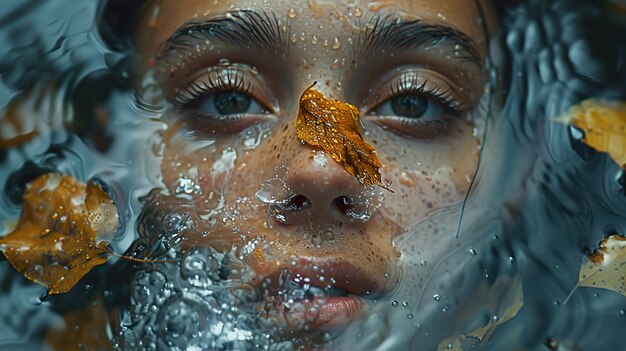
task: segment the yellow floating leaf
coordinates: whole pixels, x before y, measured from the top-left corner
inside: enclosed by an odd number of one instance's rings
[[[626,295],[626,287],[624,282],[626,270],[626,237],[617,234],[613,234],[604,239],[600,244],[598,250],[591,254],[584,260],[580,270],[578,286],[594,287],[608,289]]]
[[[515,284],[515,292],[511,302],[506,308],[498,317],[497,319],[492,318],[487,324],[474,330],[469,333],[454,337],[450,337],[443,340],[438,347],[438,351],[450,350],[459,351],[479,350],[486,340],[488,340],[492,335],[496,328],[505,323],[516,316],[524,304],[523,292],[521,284]]]
[[[375,149],[364,140],[360,131],[359,110],[353,105],[337,100],[325,98],[322,93],[312,89],[315,84],[304,91],[299,102],[299,112],[296,124],[296,132],[299,139],[312,146],[321,148],[344,167],[348,173],[354,176],[364,185],[378,185],[388,190],[382,183],[379,169],[382,165],[376,156]]]
[[[567,114],[556,118],[556,121],[572,125],[581,130],[585,133],[583,141],[588,145],[598,151],[603,152],[607,152],[612,159],[621,167],[626,169],[626,103],[622,102],[590,99],[583,102],[571,108]]]
[[[107,240],[116,231],[119,219],[115,205],[102,188],[92,180],[87,185],[68,176],[52,173],[41,176],[29,184],[23,198],[23,212],[14,231],[0,239],[0,249],[13,267],[27,278],[48,288],[50,294],[64,293],[68,291],[95,266],[105,263],[111,257]]]

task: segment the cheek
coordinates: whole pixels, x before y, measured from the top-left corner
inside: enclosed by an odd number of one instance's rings
[[[262,139],[258,146],[250,147],[245,140],[246,130],[238,135],[215,138],[194,136],[179,125],[173,124],[163,137],[164,149],[161,167],[163,176],[163,182],[171,194],[185,197],[204,210],[211,210],[220,203],[233,203],[238,198],[248,197],[252,200],[262,182],[275,176],[284,160],[293,152],[295,134],[289,125],[277,126],[271,134],[267,132],[257,138]]]
[[[412,227],[442,208],[459,202],[463,200],[464,195],[458,192],[454,182],[455,174],[451,168],[443,167],[432,173],[424,171],[412,171],[396,165],[389,166],[386,179],[390,179],[395,186],[391,185],[395,193],[386,195],[383,207],[384,213],[405,229]]]
[[[395,193],[386,195],[384,206],[386,213],[407,228],[428,217],[435,211],[443,207],[458,203],[464,199],[478,164],[479,150],[479,142],[473,135],[471,125],[460,125],[451,129],[451,133],[443,137],[426,140],[410,140],[396,135],[387,131],[376,131],[369,135],[377,140],[376,145],[383,167],[383,181],[391,181]]]

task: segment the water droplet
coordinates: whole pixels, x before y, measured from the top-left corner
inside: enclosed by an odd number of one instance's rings
[[[433,297],[435,301],[439,301],[441,300],[441,296],[439,294],[435,294]]]
[[[340,67],[345,65],[345,58],[335,58],[332,63],[331,65],[331,69],[336,69],[340,68]]]
[[[477,253],[474,249],[470,249],[470,251],[469,249],[470,255],[475,256],[477,255]]]
[[[409,304],[407,301],[403,301],[405,302],[402,302],[402,306],[403,308],[407,308]]]
[[[423,260],[422,260],[420,264],[420,265],[425,267],[426,265],[427,267],[427,261]]]
[[[256,198],[263,203],[271,205],[276,204],[286,204],[292,196],[292,192],[286,184],[281,178],[275,177],[262,183],[256,193]]]
[[[225,58],[221,58],[220,60],[219,58],[218,65],[221,66],[227,66],[231,65],[231,61],[229,59]]]
[[[362,15],[362,10],[358,7],[356,7],[354,11],[354,16],[357,17],[361,17]]]
[[[413,314],[408,314],[407,317],[409,319],[413,319],[414,315],[413,317]]]
[[[398,306],[398,301],[394,300],[391,302],[391,306],[396,307]]]
[[[152,12],[150,16],[149,23],[149,27],[154,28],[159,28],[161,23],[160,18],[160,13],[161,7],[157,3],[157,5],[153,7]]]
[[[182,177],[177,180],[175,191],[176,194],[201,194],[202,190],[200,186],[199,185],[195,183],[195,181],[189,178],[185,177]]]
[[[287,13],[289,18],[295,18],[297,14],[295,9],[294,8],[290,8]]]
[[[341,46],[341,44],[338,38],[336,36],[333,40],[332,47],[331,45],[332,49],[336,50],[340,48]]]

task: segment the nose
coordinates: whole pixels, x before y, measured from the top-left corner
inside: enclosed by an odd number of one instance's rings
[[[337,162],[324,152],[298,142],[298,144],[283,160],[287,170],[284,181],[291,194],[288,200],[277,209],[279,222],[286,224],[312,224],[321,225],[339,222],[354,218],[360,207],[358,203],[363,197],[364,187]]]

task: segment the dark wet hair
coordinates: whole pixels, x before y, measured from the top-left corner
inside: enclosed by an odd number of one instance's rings
[[[150,0],[105,0],[98,14],[97,23],[98,30],[103,41],[109,48],[115,51],[126,51],[132,47],[132,35],[141,17],[141,10],[150,3]]]

